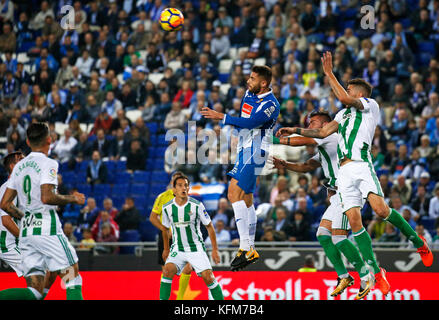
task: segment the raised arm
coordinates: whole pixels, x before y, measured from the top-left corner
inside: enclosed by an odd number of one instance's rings
[[[15,206],[13,202],[17,195],[17,194],[16,190],[8,188],[6,188],[5,192],[2,199],[1,198],[0,208],[11,216],[15,218],[20,219],[24,216],[24,213]]]
[[[44,204],[51,205],[65,205],[70,203],[74,203],[82,206],[85,202],[85,198],[84,194],[76,192],[70,195],[62,195],[55,193],[55,185],[49,184],[42,184],[41,187],[41,200]]]
[[[363,105],[360,100],[360,99],[350,96],[340,83],[338,81],[332,71],[333,68],[332,63],[332,56],[331,52],[327,51],[321,59],[324,73],[328,77],[329,83],[335,95],[340,102],[345,105],[354,107],[360,110],[364,109]]]

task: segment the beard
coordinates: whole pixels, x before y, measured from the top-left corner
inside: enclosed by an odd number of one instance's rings
[[[249,88],[249,91],[254,94],[256,94],[260,92],[261,90],[261,86],[260,84],[256,84],[251,88]]]

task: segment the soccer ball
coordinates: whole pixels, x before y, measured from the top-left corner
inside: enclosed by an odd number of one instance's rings
[[[165,31],[171,32],[180,30],[182,28],[184,21],[184,17],[180,10],[179,10],[175,8],[166,8],[161,12],[160,16],[159,21],[161,28]]]

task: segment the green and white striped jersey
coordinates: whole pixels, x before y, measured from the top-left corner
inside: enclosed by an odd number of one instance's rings
[[[0,251],[1,253],[5,253],[13,249],[17,246],[18,242],[18,239],[12,234],[9,231],[3,224],[1,218],[4,216],[9,216],[6,212],[0,209]],[[5,192],[7,186],[7,182],[5,182],[0,188],[0,200],[2,199]],[[18,225],[20,224],[14,217],[13,219],[17,224]]]
[[[182,206],[177,205],[175,198],[163,205],[162,214],[162,224],[167,228],[171,227],[173,240],[171,248],[171,251],[190,252],[195,252],[206,251],[200,228],[200,222],[202,222],[206,227],[211,221],[210,217],[202,203],[188,196],[188,201]]]
[[[7,188],[16,190],[19,205],[19,209],[23,211],[25,215],[21,220],[20,233],[21,237],[41,235],[54,235],[63,233],[60,221],[56,212],[56,206],[43,204],[41,200],[41,185],[46,184],[55,185],[55,190],[58,184],[57,176],[58,168],[58,162],[49,158],[44,154],[39,152],[32,152],[27,156],[16,164],[8,181]]]
[[[376,127],[380,120],[380,116],[379,106],[375,100],[370,98],[359,98],[364,108],[363,110],[359,110],[353,107],[349,107],[342,110],[337,113],[334,120],[339,123],[338,134],[338,150],[337,150],[339,159],[347,158],[356,161],[360,161],[371,162],[371,154],[370,150],[372,143]]]
[[[334,187],[336,186],[336,181],[338,173],[339,165],[339,161],[337,152],[338,138],[338,133],[334,133],[323,139],[314,139],[318,145],[318,152],[312,159],[320,162],[325,177],[328,181],[329,186]]]

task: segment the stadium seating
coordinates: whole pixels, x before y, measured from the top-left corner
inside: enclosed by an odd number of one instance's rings
[[[124,242],[137,242],[141,241],[141,236],[139,231],[137,230],[127,230],[120,232],[120,234],[119,241]],[[119,252],[122,254],[134,254],[135,250],[135,246],[121,246]]]

